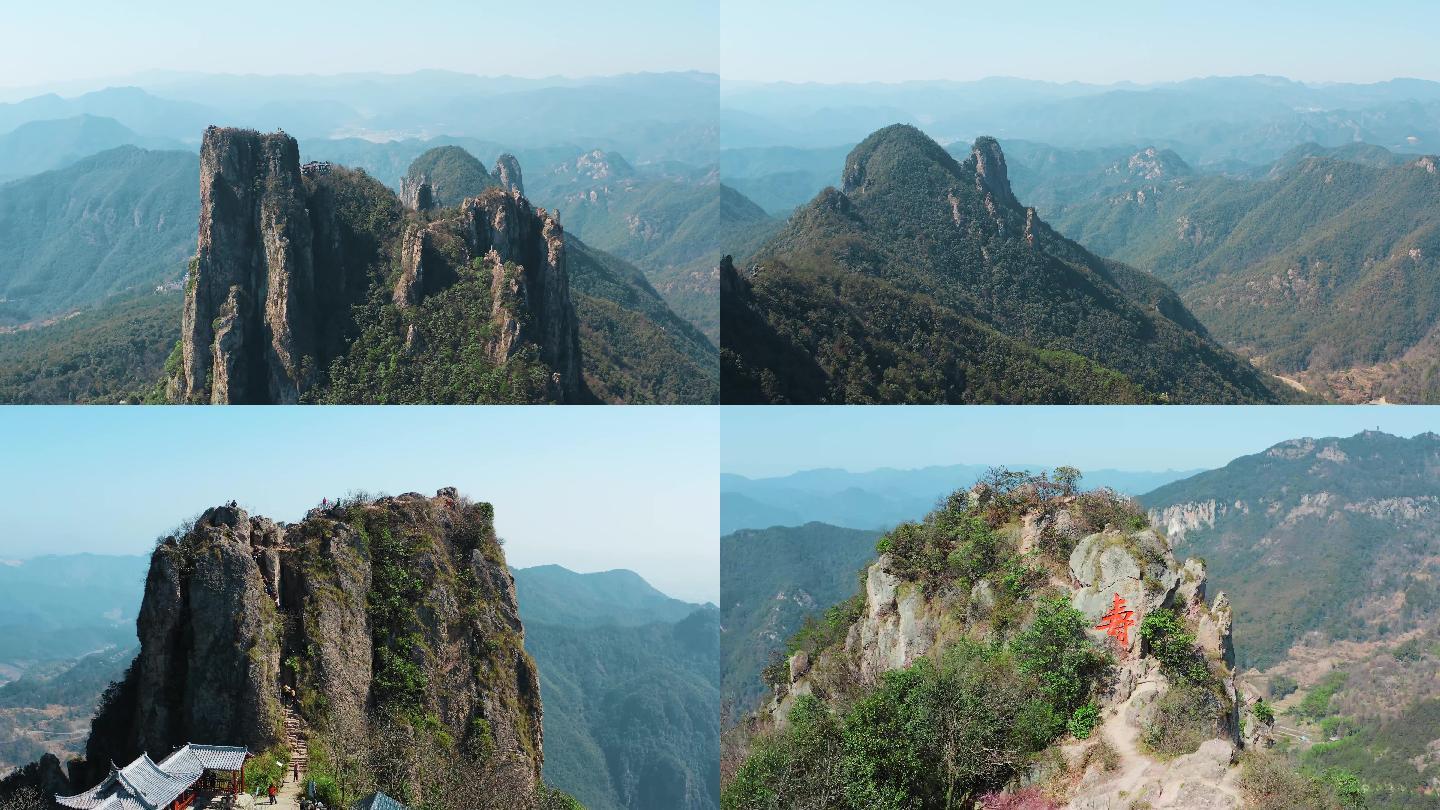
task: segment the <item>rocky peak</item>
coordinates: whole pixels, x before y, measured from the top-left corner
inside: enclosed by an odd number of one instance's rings
[[[384,748],[385,738],[420,731],[416,723],[438,722],[446,736],[420,735],[447,750],[432,752],[468,771],[533,789],[542,763],[541,710],[537,672],[525,650],[513,584],[493,527],[493,509],[445,488],[431,498],[416,494],[353,500],[311,510],[300,523],[288,525],[250,514],[233,503],[207,509],[191,526],[163,540],[153,553],[137,627],[142,648],[119,691],[97,714],[85,755],[92,783],[112,761],[127,762],[145,752],[159,756],[190,740],[245,746],[259,755],[282,743],[284,712],[298,713],[311,730],[310,746],[366,763],[401,757],[375,766],[383,790],[423,796],[429,784],[421,752]]]
[[[415,176],[408,174],[400,180],[400,199],[407,208],[417,211],[428,211],[435,207],[434,192],[428,177],[423,175]]]
[[[521,169],[518,159],[513,154],[505,153],[498,157],[493,174],[502,188],[509,191],[523,195],[524,191]]]
[[[381,273],[397,258],[401,272],[388,291],[394,305],[407,308],[452,285],[462,270],[483,267],[494,275],[496,336],[488,352],[498,364],[532,343],[552,373],[550,397],[563,403],[592,401],[581,376],[578,322],[570,296],[563,231],[553,215],[533,206],[520,194],[519,165],[503,156],[496,168],[513,187],[502,190],[480,163],[459,147],[441,147],[416,158],[403,185],[410,207],[445,211],[425,218],[406,214],[399,199],[365,173],[336,166],[307,176],[300,169],[297,144],[288,135],[213,128],[206,131],[201,163],[202,200],[198,251],[187,284],[181,345],[182,367],[168,382],[168,397],[175,402],[294,404],[325,382],[325,374],[356,336],[355,305],[366,300]],[[373,205],[387,207],[382,216],[355,217],[342,203],[347,189],[361,194]],[[425,350],[411,328],[404,344],[407,354]]]
[[[1019,205],[1011,189],[1005,157],[998,141],[994,137],[983,136],[976,139],[972,146],[970,159],[976,176],[977,187],[994,195],[997,201],[1010,205]]]
[[[499,184],[482,163],[462,147],[451,145],[431,148],[412,161],[401,181],[401,200],[410,209],[420,211],[458,206],[465,198],[477,195]]]
[[[718,266],[719,281],[722,294],[726,296],[742,293],[742,280],[735,266],[731,255],[727,254],[722,257]]]
[[[1129,156],[1125,162],[1111,167],[1109,173],[1126,175],[1133,179],[1152,181],[1191,174],[1191,168],[1180,156],[1171,150],[1162,150],[1151,146]]]
[[[431,246],[438,230],[450,229],[460,234],[458,264],[470,267],[477,259],[492,275],[493,306],[496,330],[490,353],[494,362],[503,362],[527,344],[538,347],[540,359],[554,372],[551,394],[559,403],[587,402],[588,392],[582,378],[578,323],[570,293],[564,234],[559,222],[544,209],[533,207],[525,197],[495,187],[463,201],[455,220],[408,229],[401,252],[401,273],[391,298],[401,306],[417,304],[428,293],[444,287],[441,279],[455,275],[446,258]]]
[[[578,156],[573,162],[573,172],[577,179],[600,181],[627,177],[633,174],[633,168],[618,154],[595,148]]]
[[[854,148],[847,157],[842,176],[841,191],[848,196],[862,195],[869,192],[905,182],[915,169],[926,166],[938,166],[944,174],[958,173],[959,165],[942,147],[913,125],[895,124],[881,129],[873,133]]]
[[[211,126],[203,135],[200,170],[201,200],[197,254],[187,284],[182,329],[182,362],[179,376],[169,383],[172,400],[220,403],[295,403],[315,380],[316,329],[307,309],[313,305],[316,285],[313,236],[296,140],[281,132],[270,134]]]
[[[492,306],[496,326],[489,353],[494,362],[503,363],[526,345],[537,346],[541,360],[554,372],[550,396],[560,403],[586,402],[590,396],[582,378],[578,323],[570,293],[563,228],[552,215],[513,191],[492,188],[461,203],[457,217],[421,225],[412,223],[404,234],[400,254],[401,272],[390,295],[397,307],[418,305],[426,296],[445,289],[462,268],[478,265],[491,274]],[[459,236],[449,256],[434,246],[452,233]]]

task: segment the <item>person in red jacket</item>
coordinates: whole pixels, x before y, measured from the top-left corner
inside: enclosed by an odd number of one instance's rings
[[[270,800],[270,804],[274,805],[277,801],[277,790],[276,786],[272,783],[268,788],[268,792]]]

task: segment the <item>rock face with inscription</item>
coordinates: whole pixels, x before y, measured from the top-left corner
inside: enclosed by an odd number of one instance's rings
[[[1012,774],[1011,789],[1038,788],[1070,807],[1107,808],[1143,801],[1156,808],[1239,808],[1240,701],[1234,685],[1233,617],[1226,594],[1209,595],[1205,562],[1195,558],[1179,561],[1165,537],[1129,502],[1108,492],[1074,494],[1039,478],[1007,492],[984,484],[952,495],[921,523],[900,525],[879,542],[880,554],[863,574],[860,605],[852,608],[855,618],[837,641],[816,650],[801,646],[791,657],[770,703],[750,720],[750,730],[787,730],[791,711],[802,697],[831,702],[838,713],[888,683],[887,674],[921,665],[944,668],[948,650],[978,643],[989,649],[1003,649],[1045,610],[1070,610],[1085,638],[1077,642],[1109,659],[1091,694],[1095,725],[1078,737],[1062,734],[1052,742],[1053,754],[1035,758],[1048,764]],[[1017,586],[1018,566],[1024,566],[1030,585]],[[977,559],[989,560],[998,570],[977,569]]]

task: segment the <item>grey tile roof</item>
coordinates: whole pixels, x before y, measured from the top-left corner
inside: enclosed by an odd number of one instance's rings
[[[351,805],[351,810],[409,810],[409,808],[382,792],[375,792]]]
[[[89,790],[72,796],[55,796],[61,806],[86,810],[156,810],[169,804],[202,777],[206,769],[239,771],[248,753],[244,747],[200,745],[185,745],[157,765],[146,753],[122,769],[113,769],[102,782]]]

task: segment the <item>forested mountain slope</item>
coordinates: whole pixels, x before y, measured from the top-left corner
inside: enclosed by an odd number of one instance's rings
[[[1151,271],[1178,291],[1192,312],[1224,343],[1272,372],[1292,377],[1321,394],[1346,401],[1432,401],[1440,397],[1440,334],[1433,328],[1440,315],[1440,218],[1440,178],[1435,157],[1403,158],[1376,147],[1325,149],[1312,144],[1295,148],[1258,179],[1196,173],[1174,154],[1145,149],[1092,173],[1072,176],[1074,189],[1055,194],[1048,213],[1056,228],[1094,251]]]
[[[722,396],[725,401],[856,402],[1274,402],[1290,396],[1279,385],[1215,343],[1170,290],[1147,274],[1098,257],[1053,230],[1014,197],[998,142],[980,138],[963,165],[915,128],[896,125],[876,132],[849,154],[840,189],[828,189],[792,216],[787,226],[756,253],[757,267],[722,278],[722,355]]]

